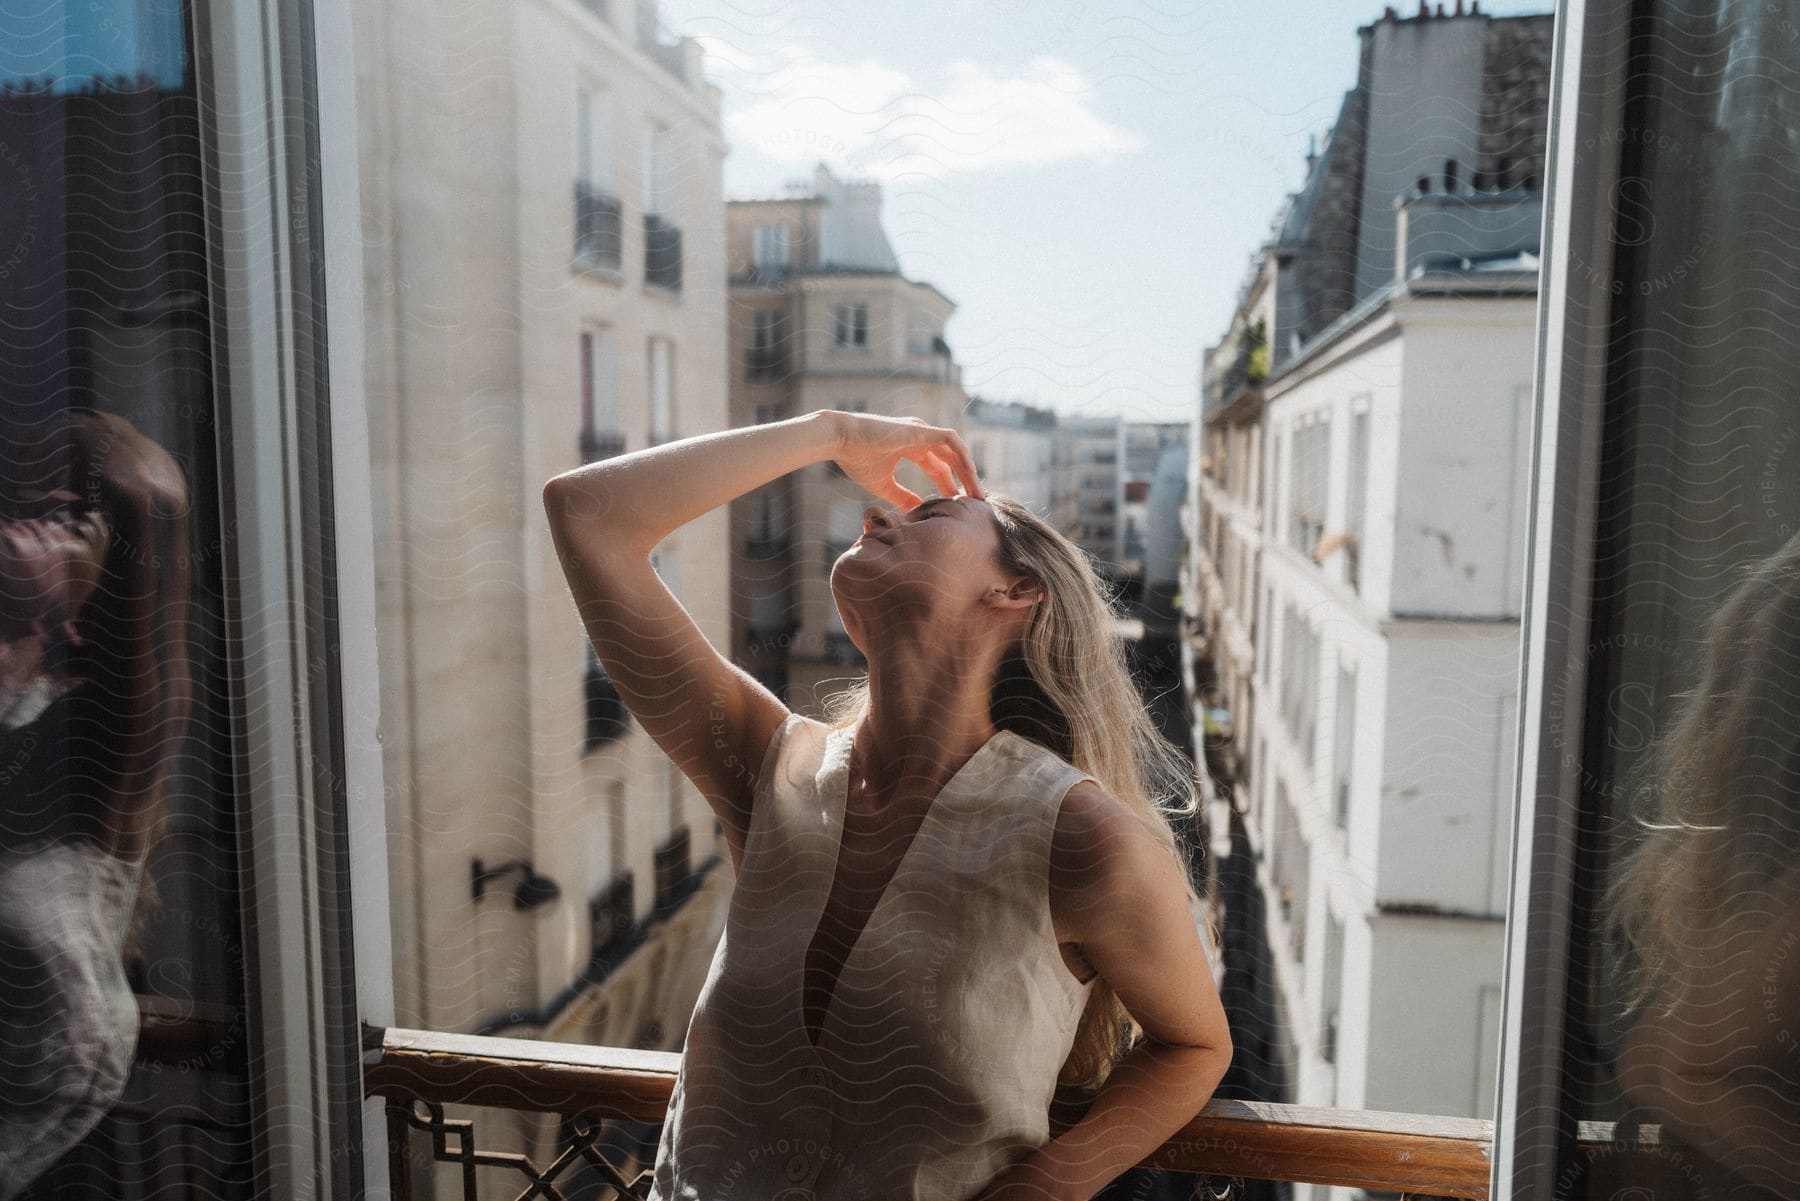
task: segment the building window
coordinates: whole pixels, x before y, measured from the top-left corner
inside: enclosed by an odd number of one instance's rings
[[[644,128],[642,209],[645,213],[674,218],[676,208],[670,130],[657,122],[648,122]]]
[[[787,373],[787,313],[781,309],[760,309],[752,312],[746,361],[746,378],[752,381],[763,381],[780,378]]]
[[[834,309],[834,346],[839,349],[865,349],[868,345],[868,311],[867,304],[838,304]]]
[[[1323,533],[1328,489],[1330,426],[1324,419],[1318,419],[1294,431],[1291,452],[1294,460],[1290,484],[1291,497],[1289,510],[1288,539],[1291,546],[1311,558]]]
[[[753,231],[752,266],[759,271],[771,271],[783,269],[790,265],[790,246],[789,227],[784,223],[758,225]]]
[[[646,125],[644,134],[642,199],[645,255],[645,284],[679,292],[682,282],[682,232],[675,219],[677,205],[671,132],[665,127],[652,121]]]
[[[617,398],[617,373],[615,335],[611,327],[595,327],[584,331],[579,335],[580,403],[580,437],[584,462],[623,452],[624,440],[618,425]]]
[[[648,340],[648,371],[650,419],[649,440],[652,445],[670,440],[673,436],[674,414],[674,388],[672,354],[672,343],[666,338],[654,337]]]
[[[1334,820],[1339,829],[1346,829],[1351,797],[1356,727],[1355,710],[1357,675],[1353,665],[1340,663],[1338,673],[1336,715],[1334,741]]]
[[[1328,913],[1324,970],[1324,995],[1321,1015],[1320,1048],[1321,1058],[1327,1063],[1336,1063],[1342,988],[1344,945],[1344,923]],[[1332,1104],[1339,1103],[1334,1095]]]
[[[1348,488],[1346,507],[1345,529],[1348,536],[1345,545],[1345,564],[1346,580],[1352,588],[1360,591],[1365,536],[1364,529],[1368,490],[1370,415],[1366,409],[1352,416]]]
[[[611,109],[606,92],[583,88],[577,90],[575,129],[575,256],[581,264],[617,270],[622,264],[622,208],[615,192]]]

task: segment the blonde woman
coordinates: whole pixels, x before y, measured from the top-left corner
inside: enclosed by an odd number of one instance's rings
[[[1703,1173],[1709,1187],[1731,1186],[1732,1201],[1791,1198],[1800,1173],[1800,742],[1794,715],[1800,708],[1800,534],[1774,555],[1752,564],[1708,623],[1699,686],[1677,698],[1673,720],[1635,765],[1626,793],[1634,803],[1617,869],[1608,884],[1602,913],[1611,959],[1609,976],[1621,993],[1617,1078],[1627,1101],[1662,1128],[1663,1161],[1684,1189]],[[1695,1170],[1683,1147],[1710,1162]]]
[[[1168,811],[1192,812],[1190,768],[1156,732],[1133,689],[1102,585],[1085,554],[1014,499],[985,495],[961,437],[916,419],[824,410],[780,422],[697,436],[589,465],[550,480],[543,492],[556,549],[593,646],[631,712],[714,808],[737,873],[725,931],[695,1008],[654,1168],[655,1201],[830,1199],[1029,1201],[1085,1200],[1180,1129],[1210,1098],[1232,1057],[1227,1024],[1210,974],[1199,905],[1183,869]],[[830,590],[847,634],[868,660],[868,680],[837,701],[827,722],[797,714],[713,649],[649,565],[650,549],[679,526],[792,471],[828,460],[883,502],[865,510],[862,536],[831,565]],[[1052,1139],[1047,1111],[1058,1084],[1093,1091],[1085,1117]],[[942,495],[927,502],[895,478],[902,459],[918,465]]]

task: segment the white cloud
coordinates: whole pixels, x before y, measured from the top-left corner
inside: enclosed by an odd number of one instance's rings
[[[790,46],[770,56],[747,55],[716,38],[704,38],[709,76],[724,89],[728,137],[782,163],[807,164],[821,160],[843,172],[881,180],[1043,166],[1079,159],[1107,160],[1143,149],[1144,137],[1109,123],[1090,110],[1090,87],[1076,68],[1049,56],[1033,57],[1018,75],[1000,76],[969,60],[954,62],[934,89],[872,59],[853,64],[823,63],[803,48]]]

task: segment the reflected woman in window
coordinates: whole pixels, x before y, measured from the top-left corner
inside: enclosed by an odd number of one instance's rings
[[[189,580],[187,483],[169,453],[119,415],[79,410],[37,425],[0,427],[0,1057],[0,1201],[14,1197],[88,1133],[120,1097],[130,1070],[141,1017],[123,963],[144,864],[166,812],[166,775],[180,741],[190,702],[187,627]]]
[[[1754,565],[1708,624],[1700,686],[1682,697],[1679,714],[1636,766],[1631,841],[1608,887],[1605,910],[1628,1022],[1618,1053],[1618,1080],[1628,1099],[1650,1121],[1662,1124],[1664,1146],[1694,1149],[1712,1163],[1703,1194],[1739,1199],[1789,1197],[1800,1176],[1800,651],[1800,538],[1797,534],[1779,553]],[[1728,1178],[1737,1191],[1715,1191]]]
[[[960,436],[917,419],[825,410],[784,421],[689,438],[589,465],[550,480],[543,492],[556,549],[592,644],[629,708],[715,810],[737,874],[725,930],[694,1012],[653,1175],[656,1201],[717,1201],[726,1197],[1041,1201],[1089,1198],[1186,1124],[1212,1095],[1232,1056],[1207,951],[1204,912],[1185,874],[1171,813],[1192,813],[1192,768],[1156,731],[1133,687],[1104,587],[1087,555],[1015,499],[985,494]],[[868,661],[868,678],[830,704],[829,721],[798,715],[716,651],[649,566],[650,549],[681,526],[781,476],[829,462],[884,503],[867,506],[857,542],[823,565],[844,631]],[[1059,1085],[1091,1094],[1083,1118],[1052,1138],[1047,1113]],[[897,480],[901,461],[915,463],[941,494],[928,502]],[[823,529],[794,530],[798,556],[822,541]]]

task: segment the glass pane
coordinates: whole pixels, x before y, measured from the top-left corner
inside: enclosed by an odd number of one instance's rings
[[[1572,1150],[1558,1179],[1567,1197],[1610,1198],[1629,1187],[1660,1198],[1789,1198],[1800,1178],[1800,620],[1800,340],[1800,281],[1793,272],[1793,235],[1800,222],[1800,6],[1768,0],[1658,0],[1643,4],[1625,73],[1630,85],[1618,188],[1611,202],[1617,256],[1594,616],[1586,697],[1587,737],[1580,748],[1582,791],[1580,918],[1563,1073],[1571,1118],[1617,1121],[1622,1145],[1653,1123],[1661,1128],[1653,1147],[1600,1156]]]
[[[235,750],[225,549],[233,533],[222,516],[202,165],[205,153],[184,4],[116,1],[79,5],[9,5],[0,20],[0,345],[6,383],[0,403],[0,1194],[25,1198],[251,1197],[251,1124],[237,818],[244,804]]]

